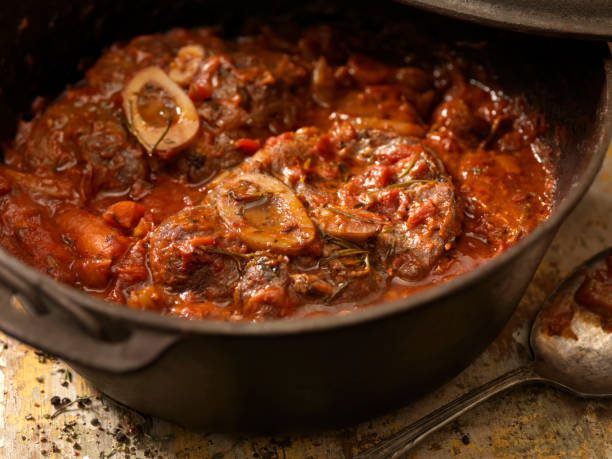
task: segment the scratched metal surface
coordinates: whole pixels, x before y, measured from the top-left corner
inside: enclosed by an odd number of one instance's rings
[[[59,457],[142,457],[197,458],[201,457],[274,458],[347,457],[383,438],[464,392],[526,361],[529,357],[527,342],[530,323],[540,303],[572,268],[598,251],[612,244],[612,147],[592,189],[562,227],[515,314],[497,340],[467,369],[447,385],[424,398],[394,412],[362,424],[335,431],[267,437],[193,432],[156,419],[148,419],[98,398],[95,389],[73,372],[66,374],[66,364],[36,355],[33,349],[0,335],[6,346],[0,348],[0,457],[12,458]],[[441,457],[457,456],[466,458],[548,456],[612,457],[612,400],[583,400],[546,386],[532,385],[515,388],[475,409],[429,438],[410,453],[410,457]],[[49,400],[55,395],[75,400],[77,396],[91,396],[90,404],[72,405],[52,419],[55,410]]]

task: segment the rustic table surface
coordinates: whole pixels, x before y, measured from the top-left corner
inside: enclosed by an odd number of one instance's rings
[[[118,457],[239,458],[348,457],[380,440],[464,392],[526,362],[530,355],[527,343],[530,324],[541,302],[573,267],[605,247],[612,245],[612,147],[595,184],[560,230],[516,312],[500,336],[472,365],[444,387],[409,405],[379,418],[338,430],[313,433],[285,434],[267,437],[244,434],[232,435],[192,431],[155,419],[145,417],[119,406],[100,396],[96,390],[61,361],[52,359],[0,333],[0,458],[67,457],[82,456],[92,458]],[[410,453],[409,457],[504,457],[549,456],[612,457],[612,400],[585,400],[543,385],[528,385],[514,388],[478,407],[427,439]],[[59,409],[51,403],[58,397],[60,403],[71,403]]]

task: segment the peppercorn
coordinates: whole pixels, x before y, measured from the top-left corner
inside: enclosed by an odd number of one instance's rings
[[[59,396],[54,396],[50,399],[50,403],[54,406],[58,406],[61,404],[61,400]]]

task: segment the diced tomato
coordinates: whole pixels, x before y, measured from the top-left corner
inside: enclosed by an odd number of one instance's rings
[[[369,167],[363,174],[364,179],[363,184],[364,187],[370,189],[375,189],[382,188],[388,184],[391,173],[390,169],[386,166],[378,164],[376,164]]]
[[[324,157],[329,157],[333,155],[334,151],[334,147],[329,136],[330,135],[322,135],[318,140],[315,147],[318,153],[319,153]]]
[[[192,83],[189,87],[188,96],[194,101],[202,101],[208,99],[212,94],[212,88],[208,82],[209,81],[203,81],[198,79]]]
[[[429,202],[426,202],[422,205],[411,209],[407,220],[409,225],[413,227],[417,226],[427,221],[427,220],[435,215],[437,210],[433,203]]]
[[[248,155],[254,154],[260,147],[260,142],[257,140],[247,138],[243,138],[238,140],[235,144],[237,148],[243,152]]]
[[[214,244],[214,237],[210,236],[203,236],[199,237],[195,237],[189,241],[189,245],[194,249],[198,247],[199,246],[210,246]]]
[[[395,163],[404,158],[417,154],[421,151],[422,147],[418,145],[413,145],[405,143],[390,143],[378,149],[377,150],[376,155],[379,159],[391,164]]]
[[[272,146],[276,145],[285,141],[291,140],[293,136],[293,133],[289,132],[285,132],[277,136],[268,138],[265,143],[265,146]]]

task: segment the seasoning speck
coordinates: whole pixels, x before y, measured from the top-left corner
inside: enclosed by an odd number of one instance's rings
[[[54,396],[50,399],[50,403],[54,406],[57,406],[61,404],[61,400],[59,396]]]
[[[466,445],[470,444],[470,439],[468,435],[463,435],[462,439],[461,439],[463,444]]]

